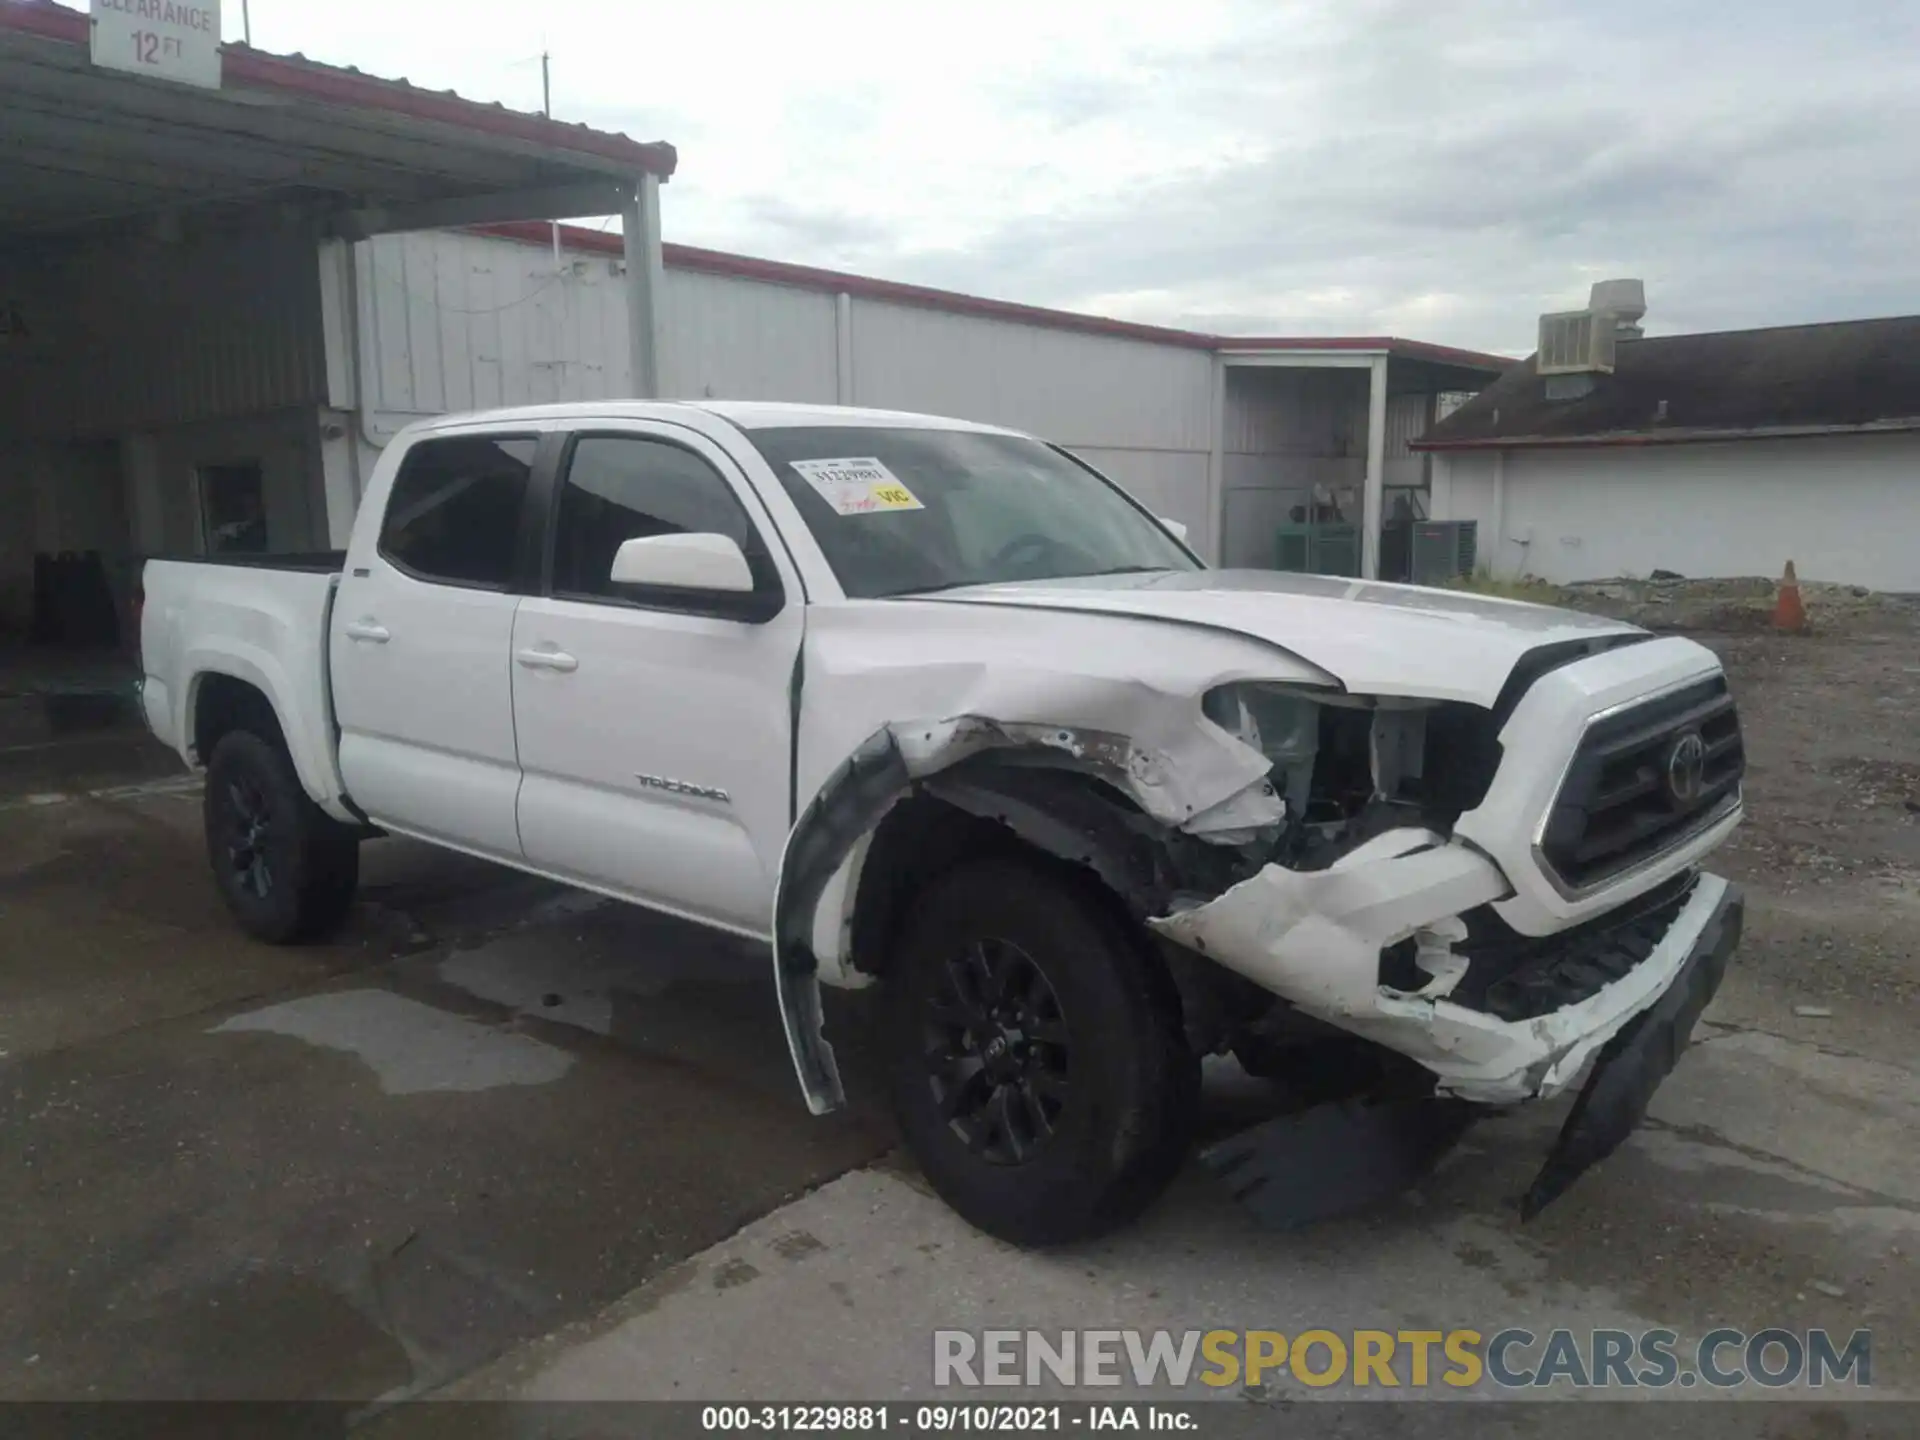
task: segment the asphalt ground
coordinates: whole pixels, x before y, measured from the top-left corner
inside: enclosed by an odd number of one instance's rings
[[[1513,1208],[1565,1109],[1539,1106],[1482,1124],[1427,1183],[1387,1207],[1297,1233],[1263,1231],[1194,1166],[1141,1225],[1094,1245],[1034,1256],[983,1239],[935,1202],[892,1149],[858,1042],[859,1001],[834,1013],[855,1101],[848,1115],[809,1118],[792,1081],[762,950],[397,839],[367,846],[361,900],[344,935],[326,945],[274,950],[235,931],[207,879],[193,780],[135,731],[80,714],[53,725],[40,701],[0,684],[0,1197],[0,1399],[334,1398],[372,1407],[425,1394],[547,1400],[953,1398],[931,1383],[935,1329],[1503,1329],[1871,1329],[1875,1395],[1918,1389],[1920,1063],[1914,937],[1920,934],[1920,743],[1911,727],[1920,663],[1911,632],[1803,640],[1741,635],[1724,643],[1752,746],[1751,823],[1722,859],[1751,897],[1746,944],[1693,1046],[1633,1141],[1530,1225]],[[1209,1125],[1229,1129],[1262,1104],[1257,1085],[1218,1063],[1210,1067]],[[1331,1394],[1284,1373],[1210,1397],[1272,1408]],[[1850,1435],[1819,1419],[1782,1434]]]

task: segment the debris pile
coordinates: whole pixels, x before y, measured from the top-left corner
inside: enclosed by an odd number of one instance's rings
[[[1614,578],[1556,586],[1540,582],[1521,598],[1533,598],[1635,623],[1654,630],[1744,632],[1774,629],[1781,580],[1764,576],[1711,579],[1688,579],[1657,571],[1658,578]],[[1882,594],[1860,586],[1800,580],[1798,588],[1809,631],[1847,629],[1916,608],[1914,598]]]

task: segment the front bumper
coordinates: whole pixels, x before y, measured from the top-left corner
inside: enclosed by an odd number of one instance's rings
[[[1501,872],[1485,855],[1428,831],[1408,829],[1383,834],[1322,872],[1295,872],[1273,865],[1209,903],[1149,922],[1158,933],[1224,964],[1313,1016],[1411,1058],[1436,1075],[1438,1093],[1489,1105],[1549,1097],[1566,1088],[1637,1017],[1663,1003],[1700,952],[1738,935],[1738,890],[1718,876],[1702,874],[1650,952],[1616,979],[1575,1002],[1545,1014],[1508,1020],[1449,998],[1469,965],[1450,948],[1465,936],[1462,914],[1511,893]],[[1380,952],[1411,935],[1429,983],[1411,992],[1380,983]],[[1724,953],[1710,969],[1709,996],[1726,964]]]
[[[1453,1144],[1483,1108],[1461,1100],[1359,1098],[1282,1115],[1213,1145],[1200,1157],[1241,1203],[1266,1224],[1290,1229],[1380,1202],[1416,1183]],[[1692,938],[1674,970],[1662,965],[1665,988],[1607,1038],[1546,1161],[1520,1202],[1522,1217],[1530,1219],[1567,1189],[1580,1174],[1612,1153],[1643,1119],[1652,1096],[1684,1051],[1696,1020],[1716,990],[1739,938],[1744,904],[1737,890],[1716,879],[1688,900],[1706,908],[1705,924],[1686,926]],[[1563,1064],[1592,1051],[1585,1040],[1561,1056]]]
[[[1717,990],[1743,930],[1744,900],[1738,888],[1712,877],[1719,893],[1673,977],[1652,1004],[1636,1014],[1603,1046],[1548,1159],[1521,1204],[1523,1218],[1530,1218],[1559,1194],[1582,1172],[1607,1156],[1623,1142],[1644,1117],[1654,1092],[1672,1070],[1689,1042],[1695,1023]]]

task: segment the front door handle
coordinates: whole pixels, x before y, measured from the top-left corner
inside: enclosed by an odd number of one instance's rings
[[[565,673],[574,672],[578,667],[578,660],[571,655],[555,649],[525,649],[517,651],[515,657],[518,663],[527,668],[544,669]]]
[[[361,620],[347,623],[344,628],[347,636],[351,639],[375,643],[384,644],[390,640],[390,633],[386,628],[371,620]]]

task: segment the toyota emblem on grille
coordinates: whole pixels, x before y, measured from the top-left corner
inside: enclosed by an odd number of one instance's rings
[[[1666,784],[1672,800],[1681,805],[1691,804],[1699,799],[1703,785],[1705,757],[1705,745],[1699,733],[1690,733],[1680,736],[1669,752],[1666,765]]]

